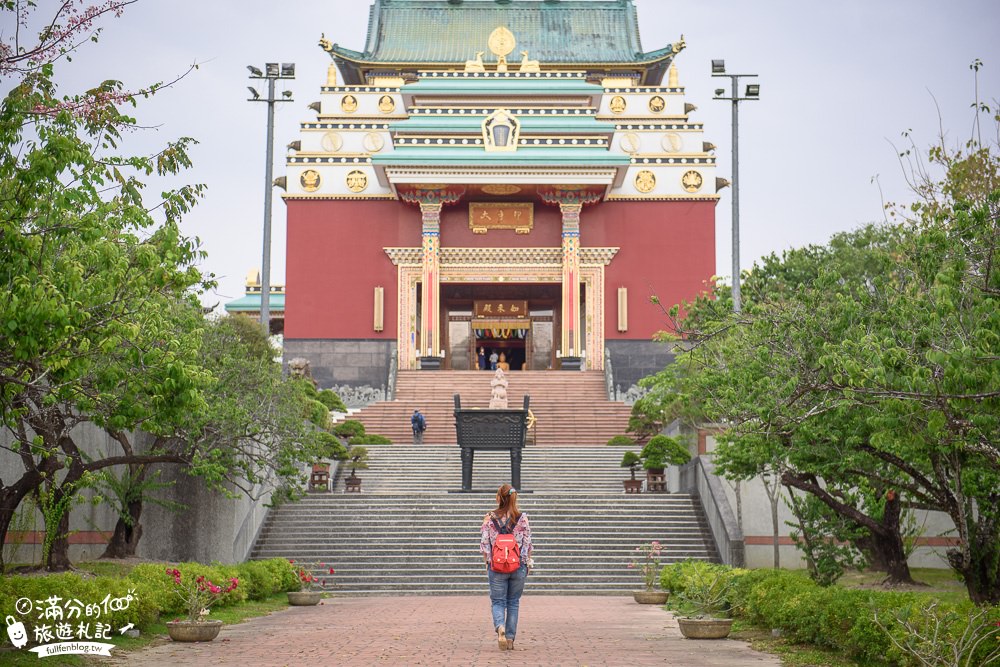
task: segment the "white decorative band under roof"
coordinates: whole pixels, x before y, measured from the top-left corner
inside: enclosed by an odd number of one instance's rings
[[[614,129],[619,130],[645,129],[650,130],[703,130],[704,124],[687,123],[669,124],[643,123],[641,124],[616,124]]]
[[[710,157],[702,158],[661,158],[631,158],[631,164],[691,164],[716,165],[715,158]]]
[[[586,72],[581,70],[577,71],[522,72],[518,71],[498,72],[494,71],[478,72],[452,71],[432,71],[422,70],[418,72],[418,78],[544,78],[582,78],[586,76]],[[509,66],[515,66],[518,61],[512,61]]]
[[[302,129],[360,129],[385,130],[389,130],[389,124],[385,123],[300,123]]]
[[[370,158],[366,157],[289,157],[286,163],[290,165],[297,164],[366,164],[371,162]]]
[[[550,107],[548,108],[523,108],[507,109],[512,115],[565,115],[596,116],[596,109],[590,108],[569,108]],[[487,115],[494,112],[497,108],[471,108],[415,107],[409,110],[412,115]]]

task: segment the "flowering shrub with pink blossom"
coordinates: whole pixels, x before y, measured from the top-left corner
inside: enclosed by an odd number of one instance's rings
[[[186,610],[187,620],[193,622],[202,621],[204,616],[208,615],[210,607],[223,595],[236,589],[238,585],[238,579],[234,577],[229,580],[229,585],[224,588],[215,584],[203,575],[192,578],[190,577],[185,581],[180,571],[175,568],[166,568],[166,574],[172,577],[175,585],[175,592],[181,599]]]
[[[313,592],[326,589],[329,583],[330,588],[334,585],[333,581],[326,578],[320,578],[314,575],[313,572],[319,570],[331,576],[335,574],[335,568],[324,563],[310,563],[304,562],[298,563],[294,560],[289,560],[289,563],[298,577],[301,584],[301,590]]]
[[[662,549],[660,542],[655,540],[650,543],[636,547],[635,551],[639,553],[639,557],[628,564],[629,569],[640,569],[647,591],[652,591],[657,582],[661,567],[661,562],[659,559]]]

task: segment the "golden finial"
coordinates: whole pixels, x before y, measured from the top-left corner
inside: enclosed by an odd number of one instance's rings
[[[326,86],[337,86],[337,69],[335,64],[332,63],[328,65],[327,75],[327,79]]]
[[[680,87],[679,82],[678,71],[675,63],[671,63],[669,70],[668,79],[668,87],[672,88],[676,88]]]

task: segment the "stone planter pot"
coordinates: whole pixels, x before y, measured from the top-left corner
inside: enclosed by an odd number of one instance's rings
[[[625,488],[625,493],[634,494],[641,493],[643,482],[642,480],[623,480],[624,490]]]
[[[192,621],[182,620],[180,621],[170,621],[166,623],[168,630],[168,634],[173,641],[184,642],[204,642],[214,640],[218,635],[223,625],[222,620]]]
[[[718,639],[727,637],[730,633],[733,619],[703,618],[678,618],[678,624],[682,634],[684,637],[694,639]]]
[[[289,604],[293,606],[313,606],[318,604],[321,600],[323,596],[323,591],[296,591],[287,593]]]
[[[669,596],[669,591],[654,591],[637,591],[633,592],[634,599],[637,603],[644,604],[656,604],[661,605],[665,604]]]

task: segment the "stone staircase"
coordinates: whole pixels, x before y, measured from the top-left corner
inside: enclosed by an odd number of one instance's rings
[[[476,452],[473,487],[488,492],[460,493],[460,458],[457,446],[369,446],[370,469],[357,472],[363,480],[361,494],[344,494],[339,480],[333,493],[311,494],[297,503],[284,505],[271,512],[253,551],[253,558],[285,557],[301,562],[326,563],[336,568],[336,593],[351,595],[450,594],[485,594],[487,581],[478,546],[482,515],[494,507],[494,490],[509,477],[509,458],[506,453]],[[520,506],[530,517],[535,547],[536,568],[526,589],[532,594],[623,594],[642,587],[638,572],[628,568],[636,546],[657,539],[664,545],[663,563],[675,562],[690,558],[717,560],[715,547],[696,498],[685,494],[623,494],[621,481],[628,473],[618,466],[623,448],[601,447],[528,447],[524,453]]]
[[[538,445],[553,446],[605,445],[612,436],[625,433],[630,413],[628,405],[607,400],[604,376],[600,371],[569,372],[547,371],[515,371],[507,374],[509,408],[521,408],[525,394],[530,395],[530,408],[537,420],[536,438]],[[481,371],[399,371],[394,401],[373,403],[351,417],[363,422],[367,432],[382,435],[399,444],[412,442],[410,418],[414,409],[419,409],[425,416],[428,426],[423,442],[433,444],[456,444],[453,395],[459,393],[463,407],[487,407],[490,399],[492,373]]]

